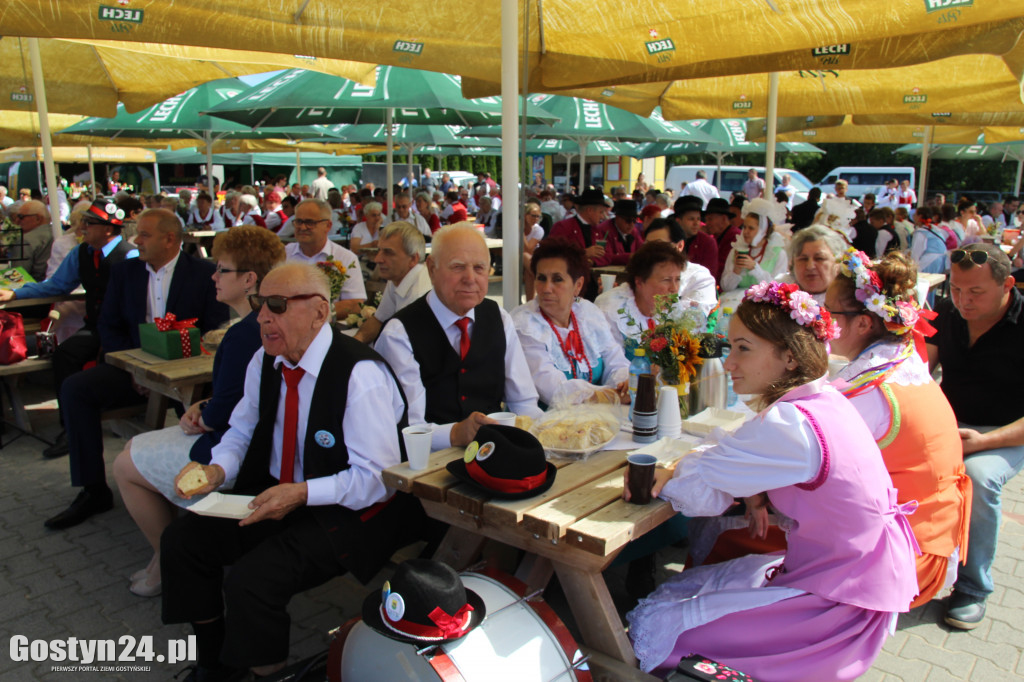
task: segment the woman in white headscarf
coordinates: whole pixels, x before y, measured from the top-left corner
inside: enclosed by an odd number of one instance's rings
[[[743,226],[740,234],[726,260],[720,282],[723,292],[738,290],[743,291],[759,282],[772,280],[788,270],[789,263],[785,251],[786,239],[774,226],[783,224],[785,219],[786,205],[764,199],[756,199],[745,203],[742,210]]]

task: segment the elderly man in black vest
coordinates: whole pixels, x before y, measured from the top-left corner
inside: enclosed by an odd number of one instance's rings
[[[408,399],[410,424],[427,423],[434,426],[432,448],[436,450],[452,446],[465,446],[473,440],[480,425],[493,422],[486,414],[500,410],[503,401],[511,412],[535,417],[541,415],[537,405],[538,395],[511,317],[493,301],[486,299],[491,261],[484,237],[470,224],[464,223],[441,228],[433,237],[431,255],[426,259],[433,290],[397,313],[386,325],[374,346],[393,368]]]
[[[402,461],[399,430],[407,424],[403,394],[386,364],[372,349],[333,330],[330,325],[330,288],[326,278],[314,265],[289,263],[272,270],[250,301],[257,310],[264,344],[247,366],[244,395],[231,417],[229,430],[213,451],[210,465],[188,464],[175,481],[180,494],[182,477],[200,465],[208,481],[195,495],[231,486],[235,494],[252,495],[252,514],[241,522],[189,513],[169,526],[161,538],[164,623],[192,622],[197,636],[197,664],[190,680],[226,680],[242,678],[247,668],[263,676],[283,666],[288,654],[290,620],[286,608],[291,597],[349,570],[365,583],[377,572],[394,548],[394,539],[422,512],[408,495],[396,495],[382,483],[381,471]],[[233,566],[225,580],[222,567]]]

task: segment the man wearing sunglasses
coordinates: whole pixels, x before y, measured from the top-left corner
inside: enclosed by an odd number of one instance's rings
[[[46,275],[46,262],[49,257],[54,237],[50,228],[50,215],[46,207],[41,201],[30,200],[23,203],[17,211],[18,223],[22,233],[21,240],[7,247],[6,258],[15,267],[22,267],[37,281],[42,281]]]
[[[81,284],[86,290],[85,328],[59,345],[53,356],[55,392],[59,397],[64,379],[82,369],[86,363],[95,360],[100,349],[100,342],[97,329],[100,308],[107,286],[111,267],[138,253],[130,243],[121,238],[124,212],[105,200],[97,200],[88,207],[82,220],[83,241],[69,252],[52,276],[44,281],[26,284],[17,290],[0,290],[0,301],[68,295]],[[66,435],[62,430],[55,443],[43,451],[44,456],[50,458],[66,455],[68,451]]]
[[[985,601],[995,588],[992,571],[1001,520],[1001,488],[1024,467],[1024,357],[1024,297],[1016,288],[1008,257],[995,245],[973,244],[950,253],[950,299],[937,305],[936,334],[927,340],[931,367],[942,364],[942,388],[959,421],[966,468],[974,487],[967,554],[948,604],[945,622],[954,627],[968,630],[977,627],[985,616]]]
[[[332,209],[327,202],[315,199],[306,199],[297,205],[291,221],[294,227],[295,242],[286,245],[287,261],[312,264],[327,260],[328,255],[346,267],[347,278],[342,287],[337,301],[333,302],[338,319],[342,319],[349,314],[359,312],[360,305],[367,298],[362,274],[357,257],[353,252],[329,240],[327,236],[331,227]]]
[[[253,495],[252,514],[242,521],[187,514],[166,528],[162,540],[163,612],[164,623],[192,623],[197,637],[197,679],[225,680],[249,667],[258,675],[268,675],[284,665],[289,650],[288,602],[294,594],[315,587],[349,569],[360,581],[368,582],[394,550],[403,530],[413,529],[424,514],[414,498],[387,489],[380,472],[402,461],[399,432],[407,423],[403,395],[386,362],[370,348],[331,329],[327,278],[312,265],[287,263],[270,271],[260,287],[260,294],[249,297],[262,331],[262,346],[246,369],[244,396],[232,415],[230,429],[213,449],[211,463],[202,467],[208,482],[195,495],[230,486],[235,494]],[[200,464],[189,463],[177,479]],[[233,566],[226,579],[220,567]]]
[[[181,253],[182,227],[176,213],[163,209],[149,209],[138,218],[136,241],[139,257],[127,259],[110,268],[109,280],[101,304],[97,328],[102,353],[140,347],[139,325],[174,312],[178,319],[196,318],[195,326],[203,332],[219,327],[228,320],[228,307],[216,300],[216,289],[212,278],[214,263]],[[113,508],[112,494],[106,483],[100,415],[106,410],[138,404],[145,400],[142,389],[134,385],[130,374],[101,361],[96,366],[69,376],[63,383],[59,396],[69,449],[72,486],[84,488],[69,507],[46,521],[47,528],[58,529],[73,526],[96,514]]]
[[[503,401],[509,410],[520,415],[539,416],[538,397],[514,324],[509,314],[487,297],[490,256],[483,235],[471,225],[455,225],[442,228],[434,236],[426,266],[434,289],[399,311],[388,321],[374,347],[393,368],[407,397],[410,424],[429,424],[433,427],[432,450],[465,446],[473,441],[480,425],[495,422],[486,415],[500,410]]]

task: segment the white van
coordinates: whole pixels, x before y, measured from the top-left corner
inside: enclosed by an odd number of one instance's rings
[[[728,200],[733,192],[742,192],[743,184],[747,181],[749,168],[755,168],[758,172],[758,177],[764,178],[765,170],[764,166],[721,166],[721,179],[717,178],[716,174],[719,167],[715,165],[684,165],[671,167],[666,176],[665,187],[672,190],[674,197],[678,197],[683,184],[695,181],[697,170],[704,170],[707,174],[707,179],[718,188],[720,195]],[[799,171],[783,168],[774,168],[774,186],[776,190],[782,183],[782,175],[790,175],[791,183],[795,190],[794,206],[806,200],[807,194],[813,183]]]
[[[848,182],[847,196],[858,198],[867,193],[879,194],[888,180],[895,179],[899,182],[909,179],[911,188],[916,188],[916,169],[912,167],[892,167],[882,166],[866,167],[845,166],[835,168],[828,172],[817,186],[821,189],[823,196],[835,192],[835,182],[841,178]]]

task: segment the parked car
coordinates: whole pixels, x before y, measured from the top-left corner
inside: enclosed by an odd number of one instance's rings
[[[718,165],[682,165],[671,167],[666,175],[665,188],[673,190],[673,196],[678,197],[683,184],[695,181],[697,170],[704,170],[707,174],[707,179],[718,188],[722,197],[728,199],[733,192],[740,192],[748,178],[749,168],[755,168],[762,180],[765,176],[765,168],[761,166],[721,166],[721,178],[717,177]],[[782,176],[788,174],[795,190],[794,205],[806,201],[807,193],[813,184],[808,178],[798,171],[784,168],[774,168],[774,187],[778,188],[782,183]]]
[[[916,189],[916,169],[909,166],[904,167],[892,166],[841,166],[833,169],[827,173],[818,185],[823,194],[834,193],[836,180],[843,179],[848,182],[847,196],[858,198],[867,193],[877,194],[883,189],[886,182],[891,179],[895,179],[899,182],[909,180],[912,188]]]

